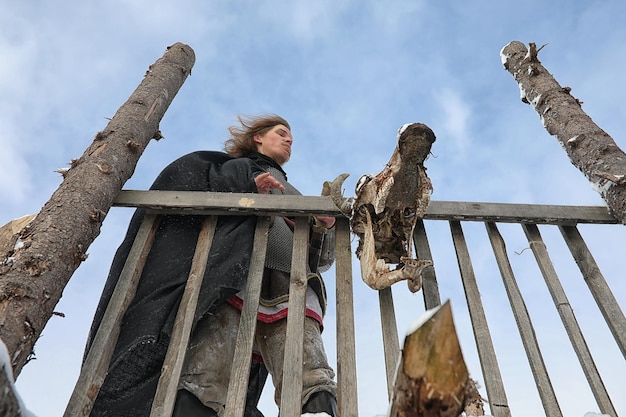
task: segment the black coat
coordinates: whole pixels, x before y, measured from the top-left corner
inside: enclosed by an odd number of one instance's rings
[[[114,351],[108,373],[92,410],[91,417],[131,417],[148,416],[171,334],[173,325],[191,265],[202,217],[195,215],[167,215],[162,218],[140,279],[136,294],[123,318],[119,338]],[[222,216],[218,222],[198,300],[195,321],[244,288],[248,272],[256,223],[256,216]],[[254,177],[265,170],[249,158],[233,158],[223,152],[197,151],[175,160],[160,173],[150,189],[157,190],[235,192],[256,192]],[[132,218],[125,238],[116,253],[95,315],[87,345],[89,349],[116,284],[145,213],[145,209],[137,209]],[[256,407],[267,373],[264,367],[258,364],[253,366],[250,379],[247,416],[262,416]]]

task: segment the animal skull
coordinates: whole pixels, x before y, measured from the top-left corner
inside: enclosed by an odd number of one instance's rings
[[[384,289],[401,280],[407,280],[411,293],[421,290],[421,273],[424,268],[432,265],[432,261],[415,259],[412,255],[412,237],[417,220],[423,217],[430,200],[432,185],[423,164],[430,152],[431,147],[436,139],[432,130],[426,125],[420,123],[406,124],[398,130],[397,145],[389,161],[383,170],[375,176],[365,174],[357,181],[355,198],[343,198],[341,186],[349,174],[342,174],[331,183],[325,183],[334,202],[350,219],[351,230],[360,238],[356,254],[360,261],[362,277],[365,283],[373,289]]]

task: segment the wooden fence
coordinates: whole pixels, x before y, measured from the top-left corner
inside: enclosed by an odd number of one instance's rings
[[[159,214],[203,214],[207,216],[200,233],[192,268],[176,321],[172,338],[150,416],[169,417],[173,408],[177,386],[203,273],[218,215],[258,215],[249,279],[248,278],[235,359],[226,407],[228,417],[243,417],[253,339],[270,218],[275,215],[296,216],[287,336],[288,348],[285,359],[281,417],[300,416],[302,345],[308,228],[308,217],[314,215],[336,216],[336,296],[337,373],[339,410],[342,417],[359,416],[355,336],[355,319],[351,240],[348,220],[342,216],[329,198],[319,197],[160,191],[122,191],[114,204],[119,207],[141,207],[150,209],[138,234],[119,282],[66,410],[65,417],[88,415],[93,399],[104,379],[122,316],[136,287],[142,263],[149,251]],[[425,225],[430,221],[448,222],[470,317],[490,414],[497,417],[512,415],[507,396],[463,228],[466,222],[484,223],[532,373],[545,416],[563,416],[543,359],[532,322],[511,266],[498,224],[519,222],[524,232],[600,411],[611,416],[618,415],[551,261],[538,227],[544,224],[558,227],[568,247],[622,355],[626,359],[626,318],[577,228],[578,224],[616,224],[604,207],[586,207],[432,201],[423,220],[418,222],[414,236],[416,251],[420,259],[433,259]],[[393,377],[400,349],[392,289],[379,291],[387,387],[387,396],[393,391]],[[442,296],[436,274],[437,260],[434,266],[423,273],[424,310],[440,305]],[[540,415],[537,409],[527,415]],[[370,417],[366,409],[361,414]]]

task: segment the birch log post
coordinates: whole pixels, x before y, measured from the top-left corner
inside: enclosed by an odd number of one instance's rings
[[[454,325],[449,300],[441,306],[427,311],[409,332],[405,339],[396,373],[389,417],[459,417],[464,410],[467,416],[484,415],[481,399],[474,382],[470,377],[463,356]]]
[[[612,215],[623,224],[626,224],[626,154],[617,145],[611,136],[594,123],[592,119],[581,109],[582,102],[570,95],[571,87],[562,87],[542,65],[538,58],[539,50],[534,43],[530,43],[528,50],[522,42],[514,41],[504,47],[501,52],[501,59],[505,69],[512,74],[519,85],[522,101],[532,105],[541,118],[543,125],[551,135],[555,136],[567,153],[572,163],[583,173],[606,202]]]
[[[99,234],[101,225],[115,198],[134,171],[139,158],[151,139],[162,138],[159,127],[162,117],[191,71],[195,61],[194,51],[187,45],[176,43],[168,48],[162,57],[150,66],[139,86],[119,109],[102,132],[97,133],[93,141],[80,158],[72,161],[70,169],[64,173],[64,180],[34,219],[27,226],[0,245],[0,337],[8,348],[16,377],[32,355],[34,346],[73,273],[87,256],[87,249]]]

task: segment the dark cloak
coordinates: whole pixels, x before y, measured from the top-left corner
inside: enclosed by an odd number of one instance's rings
[[[194,215],[166,215],[162,218],[139,282],[136,294],[122,320],[119,338],[113,353],[108,373],[92,410],[91,417],[117,416],[131,417],[148,416],[171,334],[174,322],[190,269],[203,216]],[[201,288],[194,323],[228,298],[244,288],[251,258],[256,216],[221,216],[218,221]],[[234,158],[222,152],[198,151],[180,157],[165,168],[151,186],[150,190],[203,191],[250,193],[257,191],[254,178],[265,170],[259,164],[248,158]],[[145,213],[145,209],[137,209],[130,222],[125,238],[115,254],[94,319],[87,344],[89,350]],[[267,374],[263,364],[252,363],[245,416],[263,416],[256,408]]]

